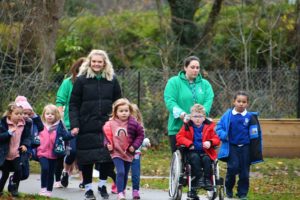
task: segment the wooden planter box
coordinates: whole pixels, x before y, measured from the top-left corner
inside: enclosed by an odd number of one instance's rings
[[[294,158],[300,158],[300,119],[259,119],[261,125],[263,136],[263,151],[264,157],[271,157]],[[217,123],[220,120],[218,119],[213,120]]]
[[[289,158],[300,157],[300,120],[294,119],[260,119],[263,135],[263,153],[265,157],[282,157]]]

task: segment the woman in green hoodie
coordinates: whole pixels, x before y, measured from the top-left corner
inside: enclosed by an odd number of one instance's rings
[[[211,84],[205,79],[203,79],[200,73],[200,59],[195,56],[188,56],[184,61],[184,70],[180,71],[178,75],[170,78],[167,83],[164,92],[164,100],[167,108],[169,112],[168,125],[168,132],[171,149],[172,152],[176,151],[176,135],[180,129],[183,124],[183,120],[186,115],[190,113],[190,108],[196,103],[200,104],[204,106],[206,112],[206,116],[208,116],[213,102],[214,94]]]

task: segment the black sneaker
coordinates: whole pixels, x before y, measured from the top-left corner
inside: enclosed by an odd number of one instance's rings
[[[88,190],[85,194],[85,200],[96,200],[96,198],[93,193],[93,190]]]
[[[8,190],[11,194],[13,197],[17,197],[19,196],[18,189],[18,185],[17,183],[13,183],[12,178],[13,180],[13,175],[12,175],[9,177]]]
[[[69,176],[67,172],[62,172],[61,185],[66,188],[67,187],[68,187]]]
[[[79,184],[79,188],[81,189],[85,189],[85,187],[83,183],[83,182]]]
[[[98,185],[98,190],[100,194],[103,199],[108,199],[109,197],[108,193],[107,192],[106,186],[102,186],[101,189]]]

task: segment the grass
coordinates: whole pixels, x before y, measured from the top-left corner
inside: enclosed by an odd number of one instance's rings
[[[265,162],[251,166],[251,172],[249,198],[251,200],[283,200],[300,199],[300,159],[298,158],[293,159],[279,158],[265,158]],[[167,191],[168,189],[168,185],[169,167],[171,156],[167,140],[158,146],[157,146],[142,152],[142,159],[141,170],[143,176],[153,176],[156,178],[141,178],[141,187],[146,188],[159,189]],[[31,161],[31,173],[40,173],[40,167],[37,162]],[[26,195],[19,199],[29,199],[27,200],[35,199],[39,200],[46,199],[35,195]],[[221,176],[225,178],[226,168],[225,163],[221,162],[219,163]],[[127,185],[131,186],[131,181],[129,180]],[[1,197],[1,199],[6,199],[2,197]],[[10,200],[11,198],[5,198]]]
[[[8,192],[4,192],[4,193],[0,198],[2,200],[11,200],[15,199],[26,200],[50,200],[48,199],[55,200],[63,200],[59,198],[52,198],[44,197],[37,195],[33,195],[29,194],[19,193],[19,197],[15,197],[17,198],[11,196]]]
[[[281,200],[300,199],[300,159],[298,158],[291,159],[281,158],[265,158],[265,162],[251,166],[251,173],[250,184],[249,199],[258,200]],[[167,142],[164,142],[158,147],[143,152],[142,159],[142,175],[169,177],[169,165],[171,157],[170,151]],[[149,188],[162,189],[167,191],[168,187],[168,181],[167,177],[162,179],[141,179],[141,186],[145,188]],[[223,162],[219,162],[220,172],[222,177],[225,177],[226,171],[226,164]]]

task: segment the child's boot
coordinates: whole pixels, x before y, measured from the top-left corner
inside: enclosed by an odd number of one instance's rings
[[[206,191],[207,190],[211,190],[212,188],[212,186],[210,178],[206,177],[205,178],[204,183]]]
[[[18,190],[18,186],[19,184],[13,182],[13,175],[9,177],[8,190],[11,194],[13,197],[18,197],[19,195]]]
[[[113,183],[111,187],[111,193],[113,194],[117,194],[118,192],[117,191],[117,187],[115,183]]]
[[[198,182],[198,188],[204,188],[205,186],[205,181],[203,176],[201,176]]]
[[[101,187],[98,186],[98,190],[100,194],[103,199],[108,199],[109,197],[108,193],[107,192],[106,186],[104,185]]]
[[[137,200],[140,199],[139,190],[133,190],[132,194],[133,198],[133,200]]]
[[[200,200],[198,196],[197,195],[197,191],[193,189],[192,190],[188,192],[187,196],[192,199],[195,200]]]

